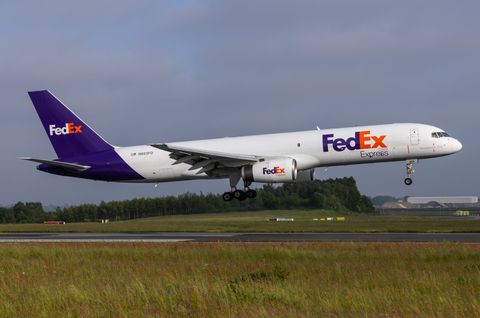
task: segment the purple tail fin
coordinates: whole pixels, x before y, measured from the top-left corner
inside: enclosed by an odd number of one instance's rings
[[[49,91],[39,91],[29,92],[29,95],[34,105],[47,134],[59,158],[72,157],[100,151],[113,149],[113,147],[88,126]]]

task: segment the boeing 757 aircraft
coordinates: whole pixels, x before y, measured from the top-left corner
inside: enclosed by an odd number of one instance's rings
[[[224,201],[243,200],[256,197],[256,191],[249,188],[252,182],[269,183],[294,183],[314,181],[315,168],[319,167],[397,161],[406,161],[406,175],[405,184],[411,185],[412,165],[422,159],[445,156],[458,152],[462,147],[461,143],[447,134],[444,130],[430,125],[411,123],[380,125],[320,130],[274,134],[166,143],[162,143],[125,147],[114,146],[108,143],[51,93],[45,90],[29,92],[30,97],[57,155],[58,159],[52,160],[29,158],[19,158],[39,163],[37,170],[59,175],[105,181],[141,183],[155,183],[185,180],[208,179],[229,179],[230,191],[223,194]],[[243,178],[243,189],[236,189],[239,180]]]

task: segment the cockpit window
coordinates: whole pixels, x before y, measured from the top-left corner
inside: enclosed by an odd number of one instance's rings
[[[432,134],[432,138],[438,138],[445,137],[449,137],[449,135],[445,132],[433,132]]]

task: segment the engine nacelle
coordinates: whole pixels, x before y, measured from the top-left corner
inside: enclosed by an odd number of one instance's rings
[[[258,162],[252,165],[242,167],[241,171],[243,180],[249,182],[277,183],[281,183],[292,182],[296,180],[297,176],[297,164],[295,159],[289,158],[283,159],[276,159],[270,161]]]
[[[301,183],[310,182],[314,180],[315,178],[315,168],[313,168],[306,170],[297,172],[297,177],[294,181],[288,182],[291,183]]]

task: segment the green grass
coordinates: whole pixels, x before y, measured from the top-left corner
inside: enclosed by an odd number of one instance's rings
[[[8,243],[0,245],[0,317],[326,317],[472,317],[480,315],[480,244],[436,243],[422,244],[412,243],[170,243]]]
[[[473,220],[459,220],[445,221],[430,217],[392,216],[376,216],[345,214],[332,211],[314,210],[299,211],[293,210],[279,210],[275,211],[241,212],[181,215],[147,218],[118,222],[111,222],[106,224],[92,223],[73,223],[62,225],[24,224],[0,224],[0,233],[15,232],[212,232],[297,232],[419,232],[480,232],[480,222]],[[327,217],[330,216],[345,216],[345,221],[313,221],[314,218]],[[295,218],[295,222],[267,222],[268,218],[286,217]]]

